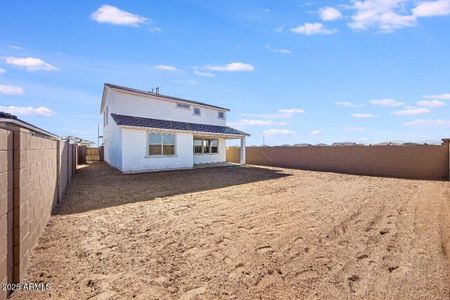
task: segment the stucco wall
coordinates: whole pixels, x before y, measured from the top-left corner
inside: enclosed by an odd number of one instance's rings
[[[246,147],[246,163],[251,164],[304,169],[308,170],[327,171],[352,174],[419,179],[431,179],[444,180],[449,178],[449,147],[447,143],[441,145],[413,146],[335,146],[289,147]],[[227,161],[234,162],[239,162],[239,147],[229,147],[227,151]]]
[[[173,156],[147,156],[147,135],[150,131],[139,129],[134,129],[122,128],[122,172],[133,172],[159,170],[166,170],[184,168],[193,168],[193,138],[191,134],[183,133],[176,133],[176,154]]]
[[[209,108],[193,105],[191,105],[190,109],[177,108],[176,103],[164,100],[160,100],[155,97],[149,97],[119,92],[109,89],[106,104],[109,108],[109,114],[113,113],[150,118],[171,120],[206,124],[221,125],[225,125],[226,121],[218,118],[218,109]],[[201,110],[201,115],[197,116],[193,115],[193,107],[199,107]],[[109,124],[114,122],[110,117],[109,119]]]
[[[104,129],[104,160],[109,164],[117,169],[122,170],[122,129],[114,121],[110,116],[108,125]]]
[[[216,154],[194,154],[193,157],[193,163],[196,164],[208,163],[225,162],[226,160],[226,143],[225,139],[219,139],[219,144],[218,153]],[[191,151],[193,152],[193,148]]]

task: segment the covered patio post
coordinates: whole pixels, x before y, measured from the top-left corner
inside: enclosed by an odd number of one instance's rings
[[[240,140],[240,164],[242,164],[242,165],[246,163],[246,136],[242,136]]]

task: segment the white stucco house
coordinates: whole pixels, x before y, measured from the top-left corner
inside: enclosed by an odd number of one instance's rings
[[[240,139],[241,151],[241,164],[245,164],[245,145],[247,133],[226,126],[226,120],[229,109],[204,103],[160,94],[157,88],[155,92],[135,89],[106,83],[104,87],[100,112],[103,116],[103,130],[104,160],[113,167],[125,173],[156,171],[163,170],[187,169],[206,164],[226,163],[226,139]]]

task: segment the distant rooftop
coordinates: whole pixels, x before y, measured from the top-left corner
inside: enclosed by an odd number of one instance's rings
[[[191,100],[176,97],[167,95],[160,94],[159,92],[147,91],[117,85],[109,83],[105,83],[105,86],[109,87],[109,88],[121,90],[140,94],[145,95],[153,96],[167,99],[186,103],[200,105],[218,109],[223,110],[229,111],[229,109],[227,108],[222,107],[209,104],[202,102]]]

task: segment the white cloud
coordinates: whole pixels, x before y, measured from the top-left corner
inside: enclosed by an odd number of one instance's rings
[[[319,23],[304,23],[304,24],[297,27],[291,29],[292,32],[309,36],[318,34],[325,35],[329,35],[334,33],[337,31],[334,29],[327,29],[323,24]]]
[[[17,50],[23,50],[24,48],[20,46],[14,45],[9,45],[9,48]]]
[[[22,87],[9,85],[0,85],[0,94],[7,95],[18,95],[23,94],[24,91]]]
[[[41,59],[37,58],[29,57],[2,57],[5,62],[5,63],[16,66],[22,68],[23,68],[29,71],[39,71],[37,70],[54,71],[59,70],[58,68],[52,65],[47,63]]]
[[[291,130],[277,129],[269,129],[264,131],[263,130],[263,135],[265,136],[269,136],[286,135],[294,135],[295,133],[295,132]]]
[[[262,12],[266,13],[270,13],[272,11],[270,9],[266,8],[262,10],[264,11]]]
[[[415,103],[419,106],[426,107],[440,107],[445,106],[445,102],[438,100],[422,100]]]
[[[413,14],[414,15],[418,17],[424,17],[441,16],[450,15],[450,1],[448,0],[439,0],[435,1],[425,1],[420,3],[412,10]]]
[[[216,76],[212,73],[199,71],[200,70],[194,70],[194,74],[198,76],[207,77],[214,77]]]
[[[294,114],[298,113],[302,113],[306,112],[302,109],[298,108],[290,108],[286,109],[279,109],[278,111],[279,113]]]
[[[310,134],[313,136],[317,136],[322,134],[323,133],[319,130],[312,130]]]
[[[352,117],[357,118],[371,118],[376,117],[375,115],[368,113],[355,113],[351,114]]]
[[[149,31],[152,32],[161,32],[161,28],[157,26],[153,26],[149,28]]]
[[[275,48],[270,45],[265,45],[265,48],[273,52],[283,54],[290,54],[293,52],[289,49],[283,48]]]
[[[430,95],[427,95],[422,98],[428,99],[441,100],[450,100],[450,93],[445,93],[447,94]]]
[[[242,115],[251,116],[255,116],[263,118],[272,119],[285,119],[293,117],[296,114],[300,114],[306,112],[302,109],[298,108],[288,108],[286,109],[280,109],[279,108],[278,113],[266,114],[244,114]]]
[[[186,85],[196,85],[200,84],[196,81],[191,79],[188,79],[184,80],[174,80],[175,83]]]
[[[438,119],[418,119],[420,120],[408,121],[410,122],[405,122],[404,125],[412,127],[450,127],[450,120]]]
[[[415,25],[416,19],[414,15],[405,12],[405,5],[407,5],[409,0],[363,0],[352,2],[355,13],[351,18],[351,22],[348,24],[351,29],[358,30],[366,30],[372,28],[378,29],[382,32],[390,32],[396,29]]]
[[[57,113],[50,109],[42,106],[34,108],[32,107],[27,107],[7,106],[0,106],[0,111],[6,112],[15,115],[19,116],[22,115],[30,115],[45,116],[47,117],[55,115]]]
[[[181,71],[174,66],[168,65],[157,65],[155,66],[154,67],[154,68],[162,71],[174,72],[178,72]]]
[[[381,106],[386,107],[396,107],[401,106],[404,104],[398,100],[386,98],[384,99],[378,99],[370,100],[369,103],[373,105]]]
[[[359,107],[363,105],[358,105],[353,103],[349,101],[338,101],[334,103],[336,104],[334,105],[338,106],[350,108],[351,107]]]
[[[214,66],[208,65],[204,67],[208,70],[214,71],[229,72],[244,72],[253,71],[254,67],[250,64],[238,62],[234,62],[224,65],[216,65]]]
[[[416,115],[428,113],[430,112],[430,110],[426,108],[407,107],[406,109],[397,111],[392,113],[394,115],[400,116],[405,115]]]
[[[6,70],[2,68],[0,68],[0,75],[7,73],[6,72]]]
[[[116,7],[109,5],[103,5],[97,9],[91,16],[91,18],[99,23],[108,23],[116,25],[129,26],[139,26],[145,22],[147,18],[122,10],[121,10]]]
[[[333,21],[342,18],[342,15],[340,11],[333,7],[323,7],[325,8],[321,8],[319,11],[320,18],[324,21]]]

